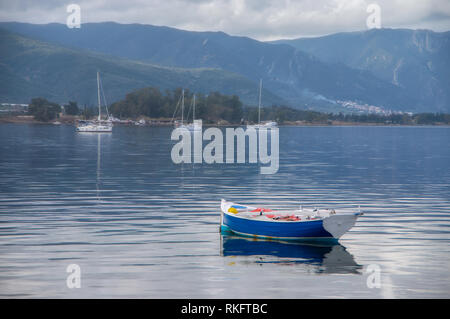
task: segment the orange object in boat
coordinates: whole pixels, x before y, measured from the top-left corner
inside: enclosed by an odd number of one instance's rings
[[[261,208],[257,208],[251,211],[252,212],[272,212],[272,210],[270,209]]]

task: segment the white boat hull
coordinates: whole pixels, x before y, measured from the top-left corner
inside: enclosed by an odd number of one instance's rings
[[[276,128],[277,127],[277,123],[275,122],[270,122],[266,123],[251,125],[247,125],[247,128],[262,129]]]
[[[107,132],[112,132],[112,126],[110,125],[86,125],[82,126],[78,126],[77,128],[77,132],[100,132],[98,133]]]

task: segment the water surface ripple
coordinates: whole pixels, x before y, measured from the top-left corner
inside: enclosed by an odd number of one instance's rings
[[[70,126],[1,124],[0,129],[0,297],[102,298],[106,297],[181,298],[385,298],[450,297],[449,259],[450,253],[450,127],[280,127],[280,169],[276,175],[261,175],[257,164],[173,164],[169,155],[174,142],[170,140],[171,128],[115,127],[112,134],[79,134]],[[236,237],[221,236],[218,232],[220,198],[249,204],[283,207],[307,206],[344,208],[361,206],[365,214],[337,245],[290,244],[281,242],[251,241]],[[66,283],[68,264],[78,264],[81,268],[81,289],[68,289]],[[367,288],[367,265],[380,265],[381,288]]]

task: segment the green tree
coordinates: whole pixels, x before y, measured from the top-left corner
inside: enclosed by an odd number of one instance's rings
[[[79,113],[79,109],[77,103],[77,102],[70,101],[68,104],[64,105],[65,110],[66,114],[71,115],[78,115]]]
[[[81,112],[81,116],[82,114],[83,119],[87,120],[91,118],[95,115],[99,113],[97,112],[95,112],[93,108],[88,106],[84,105],[84,109]]]
[[[50,102],[44,98],[38,97],[40,98],[33,98],[30,103],[28,109],[28,114],[33,115],[36,120],[47,122],[53,120],[58,117],[60,112],[61,112],[61,108],[59,104],[52,102]]]

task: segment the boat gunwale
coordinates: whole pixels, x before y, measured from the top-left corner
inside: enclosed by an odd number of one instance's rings
[[[271,223],[296,223],[313,222],[317,222],[322,221],[327,217],[320,217],[316,219],[308,220],[307,219],[303,220],[293,221],[292,219],[291,221],[287,220],[274,220],[276,219],[269,220],[265,220],[249,218],[245,218],[248,216],[239,216],[239,213],[235,214],[232,214],[228,212],[224,212],[222,211],[223,214],[227,214],[229,216],[245,220],[252,221],[264,222]],[[253,217],[256,217],[261,215],[257,215]]]

